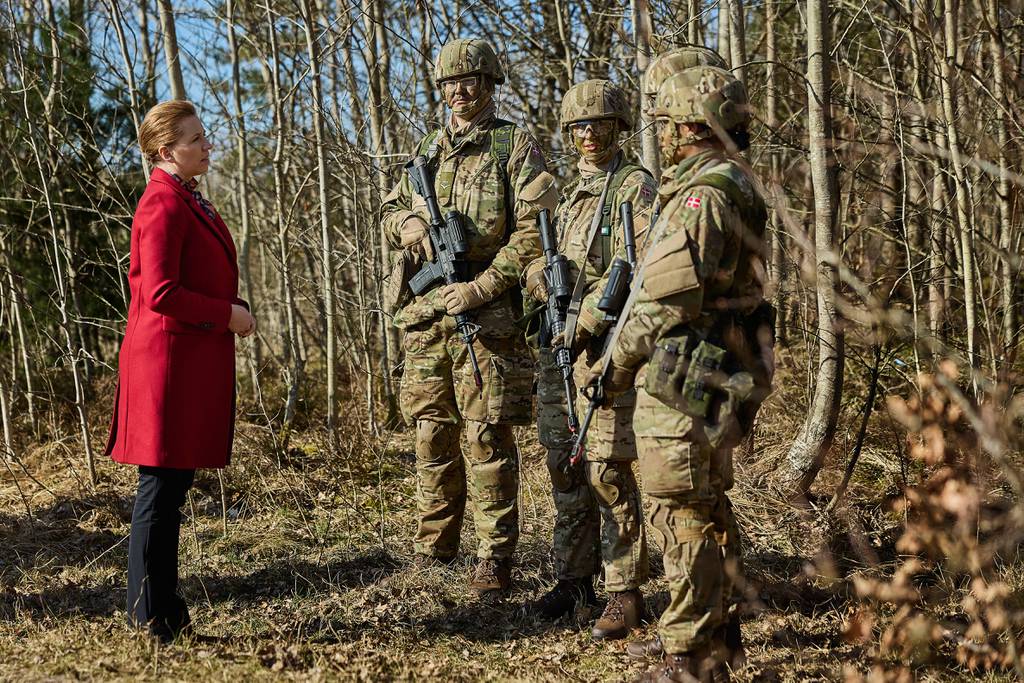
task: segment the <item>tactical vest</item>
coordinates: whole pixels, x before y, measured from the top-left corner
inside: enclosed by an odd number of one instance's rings
[[[610,181],[604,204],[601,208],[602,215],[599,230],[601,241],[601,252],[603,267],[607,268],[611,263],[613,242],[611,230],[617,208],[614,201],[626,178],[636,171],[642,171],[650,178],[649,172],[643,167],[627,161],[617,170]],[[579,183],[579,176],[575,182]]]
[[[501,178],[505,196],[506,218],[506,240],[510,234],[514,221],[514,202],[508,165],[512,153],[515,124],[506,120],[497,118],[488,132],[489,142],[489,153],[497,167]],[[432,165],[436,161],[440,128],[427,134],[421,141],[418,147],[418,154],[426,156]],[[439,176],[435,179],[435,183],[453,185],[454,181],[454,174],[445,173],[446,177]]]

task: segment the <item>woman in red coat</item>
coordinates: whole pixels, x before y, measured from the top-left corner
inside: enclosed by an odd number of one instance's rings
[[[223,468],[230,460],[234,418],[234,336],[252,335],[256,325],[246,303],[238,298],[238,270],[233,239],[213,206],[197,191],[197,177],[209,171],[210,144],[193,105],[183,100],[159,103],[147,113],[139,131],[139,144],[154,170],[138,205],[132,225],[129,271],[130,298],[126,331],[119,357],[119,383],[107,452],[115,461],[139,466],[139,480],[129,541],[128,610],[129,620],[167,643],[189,627],[190,619],[185,601],[177,594],[181,509],[197,468]]]

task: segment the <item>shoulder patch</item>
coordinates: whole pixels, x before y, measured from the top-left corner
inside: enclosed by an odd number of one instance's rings
[[[690,195],[685,201],[685,207],[692,209],[699,209],[701,205],[701,198],[694,195]]]

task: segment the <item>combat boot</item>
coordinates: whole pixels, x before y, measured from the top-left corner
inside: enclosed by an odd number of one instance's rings
[[[421,571],[433,568],[451,568],[456,561],[456,557],[447,558],[419,553],[415,553],[412,564],[415,569]]]
[[[637,588],[625,591],[611,593],[605,609],[601,616],[596,622],[592,630],[592,638],[599,640],[614,640],[626,637],[630,630],[639,627],[644,617],[644,603],[643,596]]]
[[[545,620],[554,621],[572,612],[580,605],[594,605],[596,601],[592,577],[572,579],[559,579],[555,586],[534,603],[533,610]]]
[[[632,658],[638,660],[650,660],[654,661],[662,659],[664,655],[664,650],[662,642],[659,636],[655,635],[652,639],[634,641],[628,644],[626,650],[627,654]]]
[[[509,590],[511,583],[511,559],[480,559],[475,568],[474,573],[469,585],[470,589],[476,594],[478,598],[495,597]]]
[[[691,652],[676,654],[665,654],[660,662],[636,679],[637,683],[729,683],[730,678],[727,670],[712,658],[710,648],[705,647]]]
[[[716,658],[720,661],[725,663],[734,671],[741,669],[746,665],[747,661],[742,639],[740,616],[734,612],[725,623],[716,628],[713,638]]]

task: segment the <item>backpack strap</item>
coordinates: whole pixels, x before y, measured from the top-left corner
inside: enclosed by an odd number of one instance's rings
[[[431,163],[435,161],[437,154],[440,129],[435,129],[422,138],[417,149],[417,154],[426,156]]]
[[[605,267],[609,266],[611,257],[612,237],[611,230],[616,214],[615,200],[626,178],[636,171],[641,170],[647,173],[646,169],[638,165],[628,162],[616,171],[609,186],[605,203],[602,209],[602,217],[600,226],[602,261]]]
[[[500,118],[495,120],[494,124],[490,130],[490,153],[498,169],[504,190],[506,227],[505,232],[505,239],[508,239],[512,231],[515,218],[514,213],[514,198],[508,164],[512,153],[515,124]]]

